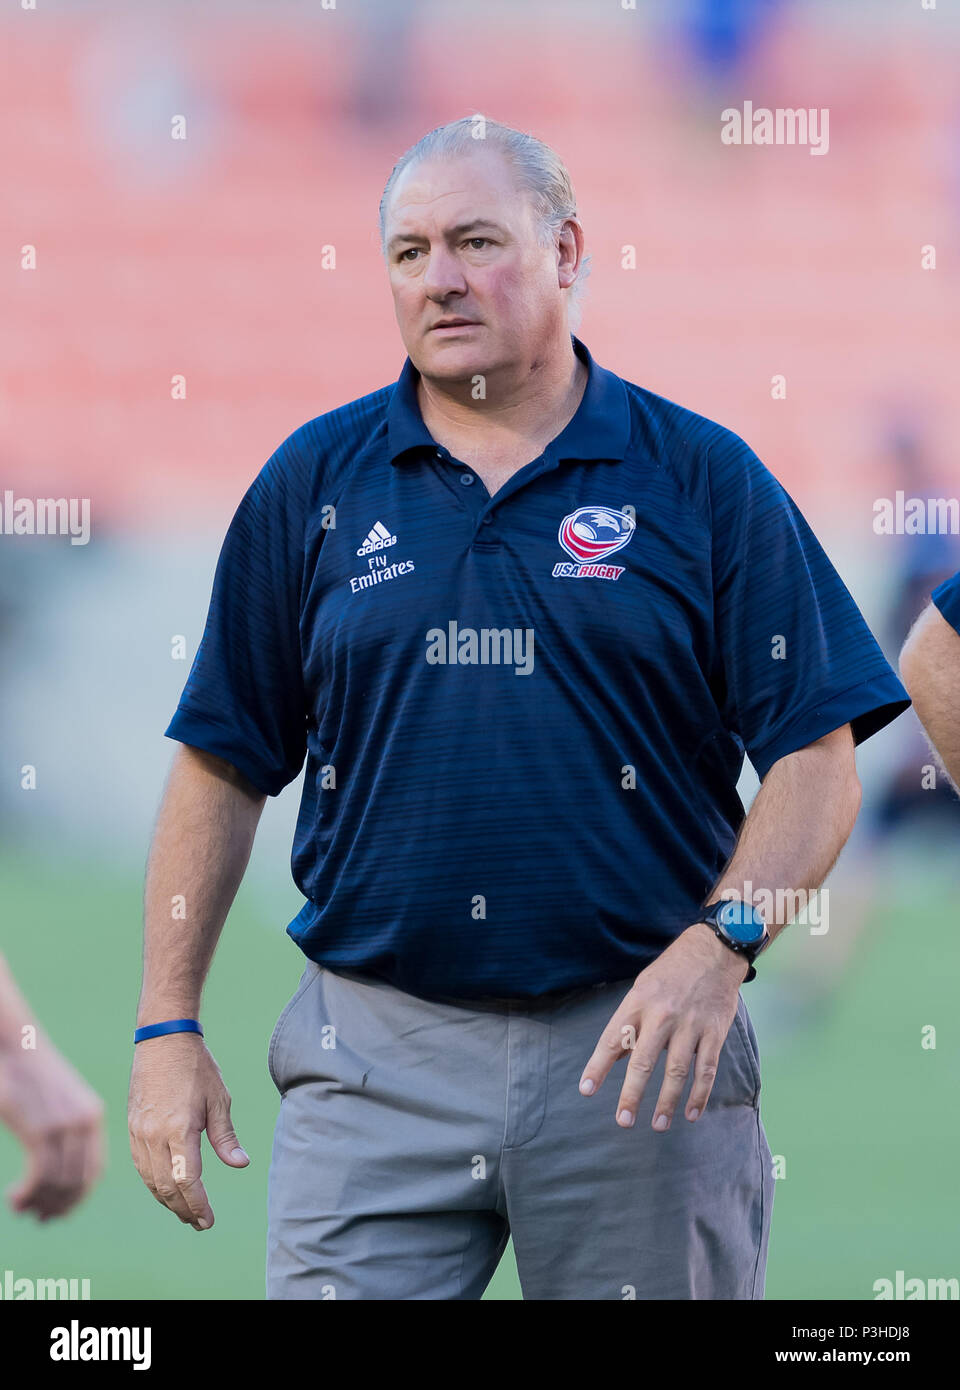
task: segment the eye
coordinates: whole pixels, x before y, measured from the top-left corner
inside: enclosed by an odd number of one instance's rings
[[[416,253],[419,248],[411,247],[400,253],[398,257],[398,261],[403,262],[408,255],[412,252]]]
[[[486,244],[490,243],[490,239],[485,237],[478,236],[469,239],[467,243],[472,246],[474,242],[481,242]]]

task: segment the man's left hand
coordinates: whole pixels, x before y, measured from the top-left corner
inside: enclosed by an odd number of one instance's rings
[[[630,1056],[617,1107],[617,1123],[626,1128],[634,1124],[640,1102],[663,1049],[667,1050],[664,1077],[651,1126],[660,1133],[668,1129],[694,1059],[694,1078],[684,1115],[692,1122],[703,1112],[713,1087],[721,1050],[736,1012],[739,987],[748,972],[748,960],[722,943],[708,924],[700,923],[690,926],[640,974],[602,1034],[582,1076],[579,1089],[587,1096],[595,1093],[618,1058],[627,1050]]]

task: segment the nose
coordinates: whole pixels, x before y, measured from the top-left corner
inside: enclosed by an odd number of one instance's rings
[[[454,255],[443,243],[431,247],[421,281],[425,294],[432,300],[441,301],[451,295],[466,293],[467,286],[461,270]]]

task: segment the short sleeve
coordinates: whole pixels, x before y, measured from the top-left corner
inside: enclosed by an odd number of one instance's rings
[[[231,521],[219,556],[203,635],[191,670],[166,736],[223,758],[239,769],[262,793],[276,795],[299,774],[306,752],[306,712],[299,630],[300,596],[303,572],[305,509],[305,467],[295,432],[278,448],[249,488]]]
[[[937,586],[932,593],[932,601],[946,621],[960,634],[960,570],[954,576]]]
[[[707,461],[710,498],[716,651],[721,670],[721,712],[725,725],[740,738],[761,781],[773,763],[849,722],[857,745],[909,708],[910,699],[885,657],[851,595],[791,497],[741,438],[727,430],[721,442],[710,445]]]

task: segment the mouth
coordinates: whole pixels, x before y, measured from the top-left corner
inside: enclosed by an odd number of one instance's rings
[[[476,321],[472,321],[463,319],[450,319],[448,320],[442,320],[432,326],[430,331],[437,332],[460,330],[474,326],[478,326]]]

